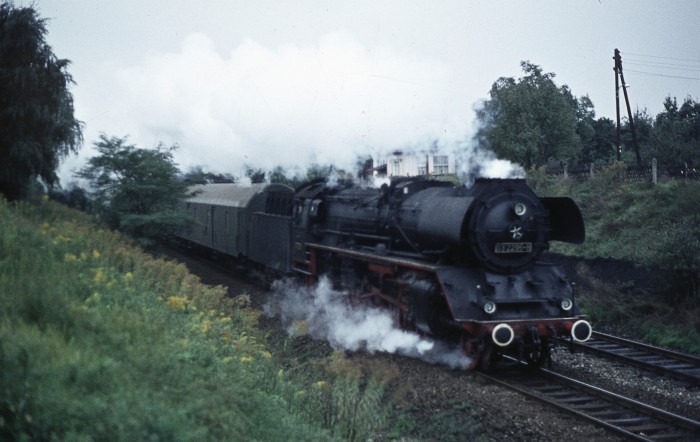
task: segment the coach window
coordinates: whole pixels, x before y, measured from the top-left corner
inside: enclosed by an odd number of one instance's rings
[[[212,244],[216,244],[216,231],[213,224],[215,218],[214,213],[215,215],[215,208],[213,205],[211,208],[211,215],[210,217],[212,221]]]

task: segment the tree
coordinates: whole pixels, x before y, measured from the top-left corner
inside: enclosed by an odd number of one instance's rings
[[[686,167],[700,163],[700,103],[696,103],[688,96],[679,108],[676,98],[667,97],[664,103],[664,111],[656,116],[653,139],[657,150],[656,155],[662,163]]]
[[[33,8],[16,8],[10,3],[1,3],[0,8],[0,190],[10,201],[25,196],[31,180],[38,178],[51,188],[59,182],[56,172],[61,159],[72,152],[76,152],[82,142],[82,123],[74,117],[73,100],[68,88],[73,81],[67,70],[70,61],[57,58],[45,41],[46,29],[46,20],[39,17]]]
[[[188,171],[183,177],[183,180],[190,185],[195,184],[218,183],[235,183],[236,181],[234,177],[230,174],[225,174],[209,172],[204,171],[201,166],[195,166]]]
[[[599,165],[608,164],[616,159],[616,129],[615,122],[608,118],[602,117],[588,122],[591,130],[587,131],[579,130],[579,135],[581,136],[582,146],[578,159],[578,166],[583,168],[588,167],[591,163]]]
[[[303,177],[300,176],[298,172],[286,170],[283,166],[277,166],[268,172],[269,178],[269,183],[276,183],[285,184],[293,188],[297,187],[306,181]]]
[[[65,189],[54,189],[49,192],[49,197],[53,200],[61,203],[69,207],[81,210],[85,212],[91,211],[91,201],[88,192],[74,183],[70,183]]]
[[[93,144],[100,154],[89,159],[87,164],[76,175],[89,181],[93,190],[96,212],[109,226],[129,233],[146,243],[153,239],[166,237],[173,232],[191,225],[193,221],[178,210],[178,206],[188,195],[188,184],[178,178],[180,172],[173,160],[173,152],[177,147],[166,148],[162,143],[153,149],[143,149],[126,143],[126,138],[108,137],[102,133],[99,141]]]
[[[524,60],[521,65],[525,75],[519,79],[501,77],[493,84],[489,93],[490,97],[477,112],[477,119],[481,126],[475,137],[478,143],[494,152],[498,156],[518,163],[528,169],[546,164],[551,159],[561,159],[571,162],[576,156],[581,147],[581,142],[577,132],[577,115],[579,104],[566,85],[559,87],[552,81],[555,75],[551,73],[543,73],[540,67]],[[588,100],[582,105],[592,107],[592,103]]]
[[[257,184],[265,182],[265,171],[259,168],[253,168],[246,165],[246,175],[250,180],[252,184]]]
[[[655,149],[655,141],[653,140],[654,122],[653,118],[649,115],[646,109],[636,109],[633,115],[633,119],[637,140],[640,150],[639,154],[640,159],[645,159],[649,161],[653,158],[658,156],[653,153]],[[623,161],[630,163],[637,163],[636,152],[633,148],[624,148],[627,146],[634,146],[634,140],[629,119],[624,119],[621,128],[621,145],[623,157]]]

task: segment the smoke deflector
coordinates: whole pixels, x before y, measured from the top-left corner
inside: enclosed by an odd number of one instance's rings
[[[584,243],[585,237],[585,229],[582,215],[578,206],[571,198],[565,197],[542,197],[540,199],[544,207],[549,213],[551,229],[550,236],[550,240],[554,240],[578,244]]]

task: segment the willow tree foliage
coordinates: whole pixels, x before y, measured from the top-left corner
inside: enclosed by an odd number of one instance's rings
[[[68,87],[74,82],[67,70],[70,61],[57,58],[45,40],[47,32],[45,19],[40,18],[32,7],[15,8],[12,3],[1,3],[0,8],[0,192],[11,200],[23,197],[33,179],[39,178],[51,188],[58,183],[57,170],[60,160],[70,153],[77,151],[82,141],[82,123],[75,118],[72,97]]]
[[[593,107],[589,100],[577,101],[566,85],[559,87],[553,81],[554,73],[544,73],[540,67],[524,60],[521,64],[524,76],[518,79],[501,77],[491,86],[490,96],[477,111],[477,119],[480,126],[475,138],[482,146],[488,148],[501,157],[518,163],[527,169],[545,164],[550,160],[565,160],[569,162],[575,158],[581,148],[581,140],[577,132],[579,117],[585,117],[587,106]]]
[[[187,182],[179,179],[180,172],[173,158],[174,147],[166,147],[161,144],[152,149],[139,148],[132,144],[128,144],[126,138],[108,137],[102,134],[94,146],[100,154],[89,159],[87,163],[76,175],[89,181],[92,189],[96,212],[109,226],[129,233],[146,243],[153,239],[166,237],[175,231],[191,225],[192,220],[181,212],[178,207],[189,194]]]

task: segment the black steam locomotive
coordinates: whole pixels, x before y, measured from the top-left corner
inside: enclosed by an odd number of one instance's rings
[[[346,291],[352,299],[363,300],[390,308],[403,328],[415,330],[459,346],[481,368],[488,368],[499,354],[508,352],[533,365],[542,365],[548,357],[558,335],[585,342],[591,335],[591,326],[579,313],[570,282],[560,267],[541,259],[552,240],[580,243],[585,239],[584,226],[578,206],[569,198],[538,198],[522,179],[479,179],[469,188],[421,178],[398,179],[377,189],[341,183],[332,185],[320,180],[308,183],[295,190],[277,183],[244,188],[228,184],[201,185],[198,195],[187,201],[187,211],[198,219],[201,227],[182,235],[187,240],[235,257],[267,272],[302,275],[311,279],[327,274],[336,288]]]

